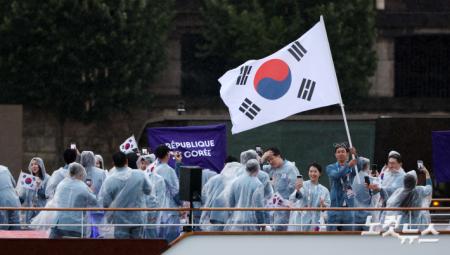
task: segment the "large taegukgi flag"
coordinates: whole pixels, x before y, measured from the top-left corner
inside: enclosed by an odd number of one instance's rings
[[[297,113],[334,104],[342,104],[341,97],[324,23],[322,17],[320,21],[298,39],[271,55],[259,60],[249,60],[240,66],[225,73],[219,80],[221,84],[220,94],[222,99],[229,109],[232,123],[232,134],[237,133],[280,120]]]

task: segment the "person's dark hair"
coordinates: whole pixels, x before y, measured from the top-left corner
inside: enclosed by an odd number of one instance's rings
[[[67,165],[68,164],[75,162],[77,157],[77,151],[73,149],[66,149],[63,154],[64,161]]]
[[[127,163],[127,159],[126,155],[122,152],[115,152],[112,157],[114,164],[115,167],[124,167]]]
[[[398,163],[402,163],[402,159],[400,155],[396,154],[394,154],[390,156],[389,155],[388,159],[392,159],[391,158],[396,160]]]
[[[230,155],[228,156],[227,156],[224,162],[226,165],[226,163],[235,162],[239,162],[239,160],[235,157]]]
[[[127,154],[126,155],[128,162],[128,167],[130,167],[132,169],[137,169],[137,161],[139,157],[138,156],[135,152],[131,152]]]
[[[164,145],[159,145],[155,150],[155,155],[158,159],[162,159],[168,154],[170,150],[168,146]]]
[[[318,169],[317,170],[321,173],[322,173],[322,169],[321,165],[315,162],[311,163],[310,163],[307,168],[307,171],[309,171],[310,167],[314,167]]]
[[[277,147],[271,147],[267,149],[266,150],[265,152],[269,151],[273,151],[272,152],[274,156],[278,156],[282,157],[281,152]]]
[[[341,142],[343,143],[334,143],[333,146],[335,150],[334,152],[336,153],[339,148],[344,148],[348,154],[349,150],[349,145],[345,142]]]

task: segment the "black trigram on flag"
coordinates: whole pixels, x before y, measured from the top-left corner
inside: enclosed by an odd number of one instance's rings
[[[303,79],[301,84],[300,89],[298,93],[298,98],[305,99],[309,101],[311,100],[314,90],[316,82],[309,79]]]
[[[246,97],[244,101],[239,108],[239,110],[245,114],[246,116],[252,120],[254,119],[254,118],[261,110],[260,108],[247,98]]]
[[[293,57],[298,61],[300,61],[303,56],[307,53],[306,49],[297,41],[295,41],[288,50]]]
[[[242,66],[240,69],[240,73],[237,79],[236,84],[237,85],[246,85],[247,79],[251,71],[252,67],[253,66]]]

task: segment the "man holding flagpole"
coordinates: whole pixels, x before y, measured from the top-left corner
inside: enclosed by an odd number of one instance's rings
[[[330,191],[331,207],[354,207],[355,195],[352,186],[354,179],[357,175],[358,169],[363,169],[362,166],[363,162],[360,158],[349,160],[349,154],[356,155],[356,148],[349,148],[346,143],[338,143],[334,145],[336,162],[328,165],[326,170],[330,183]],[[355,213],[351,211],[328,211],[328,224],[355,224]],[[339,230],[350,231],[354,230],[353,226],[346,225],[340,226],[335,225],[333,226],[328,226],[327,231],[334,231]]]

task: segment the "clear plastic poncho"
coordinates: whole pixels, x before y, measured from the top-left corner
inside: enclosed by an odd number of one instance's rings
[[[290,195],[289,200],[292,204],[291,207],[301,208],[304,207],[321,207],[321,200],[324,200],[325,207],[329,207],[331,203],[330,200],[330,195],[328,189],[324,186],[320,184],[315,184],[308,180],[303,183],[303,187],[298,191],[298,194],[296,190]],[[308,231],[317,230],[317,229],[321,223],[321,211],[291,211],[289,220],[289,224],[315,224],[317,225],[297,226],[288,226],[288,231]]]

